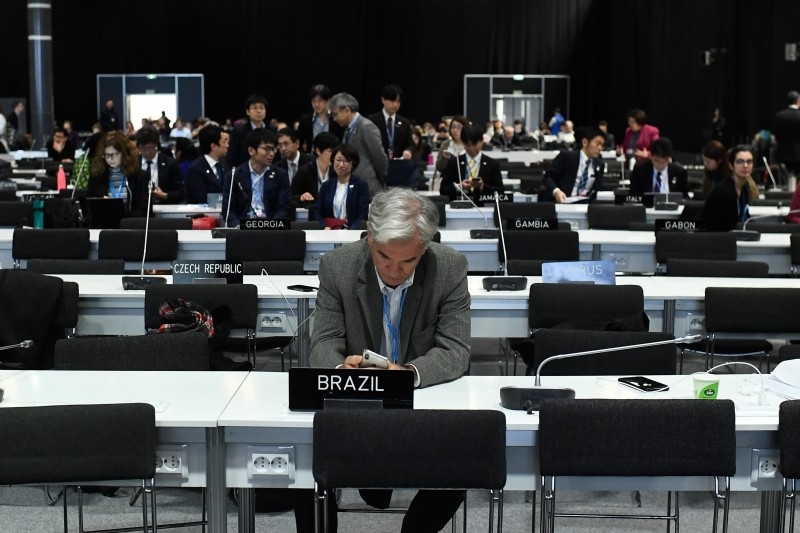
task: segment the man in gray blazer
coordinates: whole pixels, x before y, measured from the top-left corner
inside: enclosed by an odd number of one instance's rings
[[[470,355],[470,297],[467,284],[467,261],[463,255],[449,247],[432,242],[438,224],[438,211],[431,201],[406,188],[391,188],[376,195],[370,207],[367,237],[358,242],[340,247],[322,258],[319,271],[319,287],[311,346],[310,363],[316,367],[359,368],[365,347],[390,358],[389,370],[414,371],[416,387],[424,387],[458,378],[468,370]],[[405,517],[402,531],[440,531],[458,509],[463,497],[462,491],[419,491]],[[371,506],[384,507],[389,505],[392,491],[362,491],[362,496]]]
[[[358,112],[359,105],[355,97],[347,93],[337,93],[328,101],[332,119],[344,129],[343,144],[351,144],[358,150],[360,161],[356,177],[366,181],[372,198],[385,187],[388,170],[388,160],[383,148],[380,131],[376,125]]]

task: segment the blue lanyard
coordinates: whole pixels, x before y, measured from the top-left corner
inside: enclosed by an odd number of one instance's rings
[[[112,188],[112,196],[115,198],[121,198],[122,196],[122,191],[125,184],[126,179],[124,175],[123,178],[120,183],[119,187],[116,192],[117,193],[114,193]]]
[[[389,307],[387,295],[383,293],[383,313],[385,322],[388,327],[392,342],[392,362],[397,363],[399,353],[400,339],[399,330],[400,332],[400,323],[404,305],[407,294],[407,289],[403,289],[400,305],[397,328],[393,327],[389,314]]]

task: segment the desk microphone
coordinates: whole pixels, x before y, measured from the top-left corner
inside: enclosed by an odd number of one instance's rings
[[[85,169],[86,165],[90,158],[90,153],[91,149],[87,147],[85,154],[77,173],[73,167],[73,176],[76,174],[82,174],[83,170]],[[77,177],[76,177],[73,184],[73,189],[71,199],[74,200],[75,194],[77,190]]]
[[[477,239],[496,239],[499,235],[497,230],[489,228],[488,218],[472,199],[465,193],[461,184],[460,161],[456,160],[456,165],[458,173],[458,182],[456,186],[463,199],[459,201],[455,200],[450,203],[452,209],[470,208],[474,207],[484,220],[484,229],[470,229],[470,238]],[[465,153],[465,162],[467,156]]]
[[[231,205],[232,199],[232,195],[233,187],[235,179],[235,167],[231,167],[231,182],[229,190],[228,201],[226,207],[226,213],[224,221],[224,225],[227,229],[228,225],[228,220],[230,212]],[[243,187],[239,184],[240,189]]]
[[[146,219],[142,259],[139,276],[122,276],[123,290],[145,290],[148,286],[166,284],[166,279],[159,276],[144,276],[144,267],[146,258],[149,233],[149,225],[151,209],[152,195],[154,188],[154,183],[148,176],[148,198],[146,214],[145,215]]]
[[[760,215],[751,217],[742,223],[742,229],[735,229],[730,231],[736,236],[736,241],[760,241],[761,233],[756,230],[748,230],[747,226],[749,222],[771,218],[785,216],[779,213],[778,215]],[[794,209],[796,210],[791,210],[786,213],[787,217],[790,214],[799,213],[800,209]]]
[[[545,388],[541,386],[540,372],[545,365],[554,360],[570,358],[596,354],[615,352],[633,349],[646,348],[668,344],[694,343],[703,339],[703,335],[687,335],[687,336],[666,340],[605,348],[573,353],[554,355],[543,360],[538,367],[533,388],[515,387],[504,387],[500,388],[501,403],[502,407],[515,410],[525,410],[529,413],[538,410],[542,400],[558,398],[565,399],[575,399],[575,390],[567,388]]]
[[[527,286],[527,278],[523,276],[508,276],[508,260],[504,237],[504,233],[501,214],[500,210],[499,193],[495,190],[494,198],[500,224],[499,230],[500,244],[502,249],[503,255],[504,272],[502,276],[490,276],[483,279],[483,288],[488,291],[495,290],[524,290]]]
[[[477,208],[477,206],[464,192],[461,184],[462,180],[460,169],[460,163],[459,159],[460,155],[456,152],[455,157],[455,162],[457,170],[458,181],[455,185],[463,200],[453,200],[450,204],[452,209],[468,209],[474,206]],[[465,162],[467,157],[465,153]]]
[[[762,157],[762,158],[763,163],[764,161],[765,167],[770,178],[774,188],[777,190],[778,188],[776,181],[772,172],[770,166],[766,157]]]

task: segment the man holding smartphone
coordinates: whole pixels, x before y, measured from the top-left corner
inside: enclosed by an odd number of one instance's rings
[[[449,160],[443,173],[440,188],[440,194],[449,196],[452,201],[461,198],[459,187],[477,203],[481,196],[493,196],[495,191],[503,195],[504,190],[499,163],[490,157],[482,153],[483,141],[483,131],[473,123],[469,123],[461,129],[461,139],[464,146],[465,154]]]
[[[424,387],[459,378],[468,370],[470,355],[470,297],[467,285],[467,261],[463,255],[449,247],[432,242],[438,223],[438,211],[433,203],[410,189],[392,188],[377,194],[370,207],[367,237],[355,243],[343,246],[324,256],[320,263],[317,308],[311,342],[310,363],[317,367],[360,368],[364,359],[363,350],[368,349],[388,358],[388,370],[415,372],[415,386]],[[463,501],[463,491],[419,491],[410,506],[403,523],[402,532],[438,532],[444,527]],[[389,506],[392,491],[361,491],[362,497],[371,505],[382,508]]]

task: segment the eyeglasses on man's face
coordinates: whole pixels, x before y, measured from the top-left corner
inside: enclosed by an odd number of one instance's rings
[[[276,146],[270,145],[261,145],[257,148],[264,150],[267,153],[272,153],[274,154],[277,150]]]

